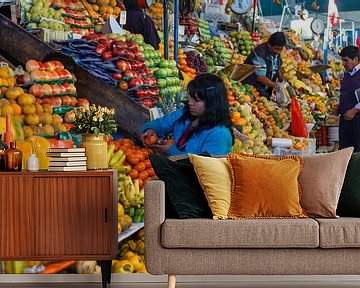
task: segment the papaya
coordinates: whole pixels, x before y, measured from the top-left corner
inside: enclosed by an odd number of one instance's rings
[[[25,139],[24,138],[24,134],[20,120],[15,116],[13,115],[10,116],[11,126],[11,130],[13,133],[15,142],[16,141]],[[6,117],[0,117],[0,132],[4,133],[6,130]]]

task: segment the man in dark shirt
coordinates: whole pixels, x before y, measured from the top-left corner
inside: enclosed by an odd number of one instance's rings
[[[341,82],[340,95],[340,100],[335,110],[335,114],[340,114],[339,131],[339,143],[340,149],[350,147],[354,147],[354,152],[360,152],[360,112],[359,114],[360,108],[360,54],[358,46],[347,46],[341,50],[340,55],[342,59],[342,63],[346,70],[344,77]]]
[[[155,50],[158,50],[159,48],[160,39],[158,35],[154,24],[150,16],[146,15],[141,8],[140,9],[136,0],[124,0],[123,2],[126,9],[126,23],[123,28],[134,34],[141,34],[144,38],[144,42],[153,46]]]
[[[277,85],[277,81],[281,81],[282,77],[280,71],[282,60],[280,54],[286,44],[286,38],[283,32],[274,32],[270,37],[268,41],[256,47],[253,52],[249,55],[245,61],[246,65],[247,64],[255,65],[260,67],[255,73],[246,78],[243,82],[253,85],[259,91],[262,96],[270,97],[274,88],[276,89]]]

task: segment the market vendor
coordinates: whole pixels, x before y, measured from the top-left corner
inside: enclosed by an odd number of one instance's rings
[[[185,156],[190,153],[195,154],[209,153],[211,155],[225,155],[231,151],[234,141],[231,126],[232,126],[229,114],[229,106],[226,92],[226,88],[221,78],[216,75],[210,74],[202,74],[195,77],[188,85],[188,93],[190,97],[184,108],[181,108],[161,118],[145,123],[142,129],[141,140],[145,146],[149,146],[147,140],[154,137],[158,139],[172,132],[175,143],[167,142],[161,142],[153,143],[150,147],[160,154],[168,156]]]
[[[137,0],[124,0],[123,2],[126,9],[126,23],[123,28],[134,34],[141,34],[144,38],[144,42],[153,46],[155,50],[159,50],[160,39],[156,29],[154,23],[150,17],[150,16],[146,15],[142,9],[138,5]]]
[[[254,86],[259,91],[262,96],[270,97],[272,93],[273,89],[276,89],[278,81],[282,81],[280,70],[282,64],[282,60],[280,56],[281,52],[285,46],[286,42],[286,38],[283,32],[276,32],[272,34],[267,42],[263,43],[255,48],[245,61],[245,64],[249,64],[261,67],[255,71],[255,72],[244,80],[243,83],[247,83]]]
[[[338,104],[335,108],[335,114],[340,114],[339,129],[339,145],[340,149],[350,147],[354,147],[354,152],[360,152],[360,89],[360,54],[358,46],[348,46],[343,48],[339,54],[341,56],[343,65],[347,69],[341,82],[340,91],[340,99]]]

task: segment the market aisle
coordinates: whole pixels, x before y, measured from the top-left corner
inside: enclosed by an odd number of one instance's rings
[[[348,282],[307,282],[305,283],[295,282],[245,282],[230,282],[222,283],[218,282],[204,283],[180,283],[175,287],[180,288],[219,288],[217,287],[226,288],[314,288],[352,288],[359,287],[359,283],[354,281]],[[71,288],[101,288],[101,283],[28,283],[26,284],[0,284],[0,288],[45,288],[64,288],[62,287]],[[110,288],[166,288],[168,284],[164,283],[114,283],[108,286]]]

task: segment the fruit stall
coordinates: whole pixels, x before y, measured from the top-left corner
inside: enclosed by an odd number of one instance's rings
[[[144,185],[156,175],[149,159],[151,148],[140,146],[138,139],[141,125],[152,118],[172,112],[183,105],[187,98],[186,84],[198,75],[204,73],[214,73],[222,78],[226,86],[235,139],[233,150],[255,155],[264,154],[283,154],[304,155],[336,149],[337,141],[337,118],[331,115],[339,97],[340,76],[344,71],[340,60],[334,55],[325,67],[327,75],[323,78],[323,72],[313,65],[313,60],[322,60],[322,51],[316,51],[310,42],[304,42],[293,30],[286,31],[287,45],[281,55],[283,62],[281,72],[286,82],[283,87],[281,96],[275,95],[269,99],[263,96],[252,86],[242,82],[244,74],[253,72],[253,68],[242,64],[255,47],[267,40],[273,28],[270,23],[259,17],[254,22],[253,29],[249,29],[249,23],[245,22],[239,29],[226,29],[217,34],[208,16],[194,12],[206,5],[200,1],[180,4],[179,25],[183,27],[179,43],[173,39],[161,43],[158,51],[144,41],[143,36],[127,32],[123,34],[101,32],[102,27],[110,17],[118,18],[124,8],[121,0],[34,0],[21,2],[21,27],[0,14],[0,110],[0,132],[11,130],[18,147],[23,153],[23,168],[35,145],[40,169],[48,169],[49,160],[45,153],[51,148],[64,148],[75,147],[80,142],[78,135],[71,134],[76,110],[91,104],[115,109],[115,118],[119,132],[106,140],[108,167],[117,170],[118,200],[118,248],[117,255],[112,264],[112,272],[124,274],[147,272],[144,263]],[[65,274],[69,281],[92,281],[100,271],[99,263],[90,259],[86,261],[29,261],[6,261],[2,263],[2,271],[6,274],[26,274],[23,279],[36,279],[37,274],[57,273],[62,281]],[[155,1],[147,10],[159,32],[159,37],[163,38],[165,19],[164,14],[172,10]],[[297,135],[292,128],[291,99],[297,99],[306,131],[305,135]],[[232,13],[229,7],[223,7],[230,19]],[[82,278],[74,278],[74,274],[82,274]],[[10,127],[7,123],[6,118],[10,119]]]

